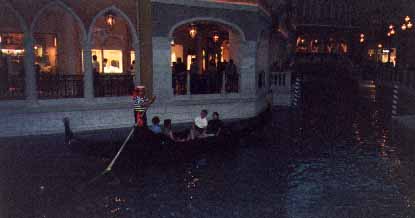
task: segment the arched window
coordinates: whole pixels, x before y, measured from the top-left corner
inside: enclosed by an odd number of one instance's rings
[[[177,26],[172,33],[171,52],[172,81],[172,87],[176,95],[193,94],[207,94],[239,92],[239,81],[238,64],[240,63],[238,50],[243,37],[238,31],[227,25],[219,22],[206,20],[196,20],[191,22],[182,24]]]
[[[137,41],[135,29],[132,27],[134,26],[128,17],[123,12],[116,8],[109,8],[103,11],[102,11],[95,17],[90,30],[90,37],[92,49],[92,57],[94,77],[95,96],[99,97],[110,96],[121,96],[130,95],[134,84],[135,68],[135,59],[136,57],[133,46],[134,41]]]
[[[4,4],[0,4],[0,12],[1,16],[0,29],[0,100],[19,99],[24,99],[24,52],[25,54],[24,45],[24,31],[17,15],[13,10],[13,9]]]
[[[85,29],[79,18],[75,14],[71,14],[71,10],[61,3],[57,1],[47,5],[42,9],[35,18],[32,25],[32,29],[34,40],[35,70],[38,82],[38,90],[39,98],[53,98],[76,97],[83,97],[83,80],[82,57],[82,47],[81,43],[84,39],[85,35]]]

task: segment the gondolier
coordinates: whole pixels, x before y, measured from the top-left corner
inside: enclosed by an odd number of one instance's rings
[[[156,98],[155,96],[151,97],[150,99],[145,96],[145,87],[143,86],[136,86],[134,90],[133,96],[134,106],[134,112],[135,126],[138,127],[147,127],[147,119],[146,112],[151,105],[152,104],[153,104]]]

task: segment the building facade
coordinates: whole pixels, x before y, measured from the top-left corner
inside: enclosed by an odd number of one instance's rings
[[[75,130],[127,127],[133,124],[131,108],[131,91],[134,85],[142,84],[147,86],[149,94],[159,97],[149,112],[149,117],[157,115],[162,119],[172,118],[174,122],[189,122],[202,109],[217,111],[226,119],[254,117],[266,107],[265,97],[268,89],[272,27],[271,11],[267,2],[261,1],[143,0],[112,1],[108,0],[91,1],[49,0],[30,1],[26,0],[1,0],[0,9],[4,21],[0,25],[1,72],[0,109],[3,115],[0,119],[1,136],[11,136],[62,132],[61,118],[70,117]]]

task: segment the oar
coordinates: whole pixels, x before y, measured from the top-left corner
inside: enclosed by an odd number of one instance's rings
[[[113,159],[109,165],[108,165],[103,174],[104,174],[112,170],[112,168],[119,156],[130,139],[134,132],[135,128],[135,125],[131,130],[129,134],[122,145]]]
[[[102,176],[103,176],[111,171],[113,166],[117,160],[123,150],[133,134],[135,129],[135,125],[131,130],[129,134],[125,140],[115,156],[112,160],[111,162],[104,171],[96,176],[90,180],[84,185],[87,185],[93,183],[97,180]],[[82,190],[82,187],[81,188]]]

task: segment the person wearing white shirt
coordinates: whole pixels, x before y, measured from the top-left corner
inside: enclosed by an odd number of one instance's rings
[[[208,125],[207,114],[208,116],[208,111],[206,110],[202,110],[199,116],[194,119],[194,122],[189,135],[188,140],[193,140],[197,138],[202,138],[206,137],[206,130]]]

